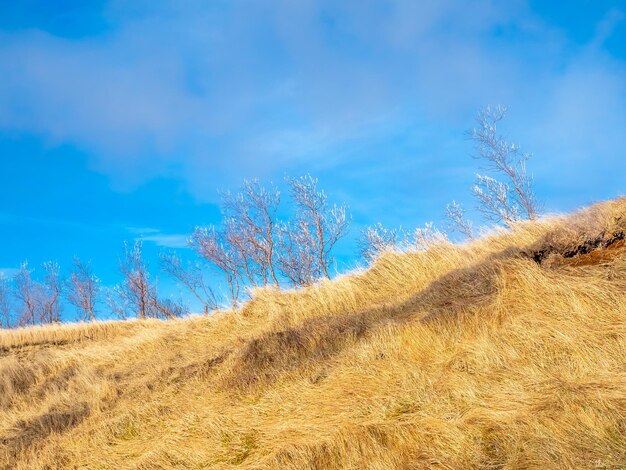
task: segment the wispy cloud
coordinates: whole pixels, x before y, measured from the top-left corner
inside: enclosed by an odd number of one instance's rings
[[[147,227],[128,227],[127,230],[135,236],[135,240],[137,240],[149,242],[161,247],[172,248],[188,248],[188,244],[189,234],[172,234],[164,233],[159,229]]]
[[[155,228],[149,227],[127,227],[127,231],[133,234],[138,235],[144,236],[145,235],[157,234],[161,232],[161,230]]]
[[[90,153],[92,167],[111,175],[114,181],[136,184],[159,175],[183,178],[198,197],[214,196],[213,186],[234,177],[281,173],[287,168],[331,168],[350,158],[358,165],[365,156],[342,152],[344,142],[358,142],[367,148],[390,128],[413,125],[432,135],[442,123],[457,128],[467,126],[473,112],[486,103],[507,103],[516,111],[518,125],[542,148],[551,151],[582,127],[594,138],[574,145],[583,163],[591,163],[599,143],[614,162],[625,143],[620,127],[626,120],[623,59],[608,57],[602,45],[621,24],[623,13],[615,8],[597,27],[597,35],[586,48],[570,42],[565,33],[539,19],[525,1],[503,2],[484,0],[463,4],[450,0],[438,2],[393,1],[295,2],[284,0],[235,2],[227,9],[210,2],[158,2],[108,2],[104,14],[113,26],[106,33],[69,39],[33,29],[0,33],[0,129],[35,133],[55,142],[69,142]],[[550,154],[551,164],[558,168],[568,161],[569,156]]]
[[[141,241],[142,240],[154,243],[158,246],[172,248],[188,248],[188,241],[189,235],[179,234],[158,234],[156,235],[150,235],[141,237]]]

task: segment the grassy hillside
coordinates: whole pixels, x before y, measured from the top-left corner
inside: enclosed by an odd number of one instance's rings
[[[21,469],[68,468],[364,469],[481,468],[626,468],[626,199],[600,204],[574,215],[518,225],[512,232],[494,234],[466,246],[438,245],[423,253],[384,254],[370,270],[298,292],[258,291],[241,312],[175,321],[136,321],[60,326],[0,332],[0,467]]]

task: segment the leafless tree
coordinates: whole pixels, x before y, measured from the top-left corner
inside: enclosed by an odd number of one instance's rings
[[[214,226],[196,228],[190,240],[191,247],[211,265],[224,274],[233,306],[237,306],[242,290],[247,286],[279,286],[286,280],[294,286],[310,285],[321,277],[330,278],[329,268],[333,261],[331,254],[337,242],[347,231],[350,219],[345,206],[329,205],[326,195],[317,188],[317,180],[309,176],[287,179],[295,208],[295,217],[286,221],[276,218],[281,196],[274,186],[264,187],[256,180],[246,181],[237,194],[226,193],[222,195],[223,215],[224,219],[223,226],[219,229]],[[177,271],[177,267],[170,264],[169,271]],[[195,286],[195,281],[185,283]]]
[[[18,318],[19,325],[35,325],[38,323],[54,323],[61,321],[61,288],[60,269],[58,263],[54,262],[46,262],[43,264],[44,274],[43,282],[38,282],[33,279],[32,272],[28,266],[28,262],[23,262],[20,267],[14,279],[15,296],[19,302],[21,311]]]
[[[238,259],[242,264],[240,268],[250,284],[255,285],[266,285],[271,283],[278,287],[279,283],[275,267],[275,260],[277,229],[276,213],[280,202],[280,192],[272,186],[268,188],[261,185],[257,179],[253,180],[245,180],[240,191],[235,194],[227,192],[222,195],[222,206],[225,223],[225,234],[232,248],[238,251]]]
[[[179,318],[189,314],[189,308],[184,304],[182,300],[176,300],[165,298],[167,299],[159,299],[155,304],[157,310],[161,318]]]
[[[143,258],[143,247],[141,241],[136,241],[131,245],[125,242],[123,256],[120,261],[119,269],[123,277],[123,282],[108,293],[107,302],[112,310],[120,317],[127,318],[131,313],[142,319],[151,318],[172,318],[185,309],[173,309],[170,303],[164,304],[158,296],[156,284],[150,278],[149,272]]]
[[[278,269],[285,278],[290,282],[293,287],[307,286],[313,284],[319,277],[319,270],[317,267],[317,254],[315,249],[312,249],[311,242],[315,239],[315,235],[311,231],[312,227],[303,220],[280,223],[279,227],[278,238],[278,245],[279,249],[276,261]]]
[[[128,319],[132,314],[131,307],[128,300],[128,297],[122,284],[119,284],[112,287],[106,288],[104,292],[104,299],[108,309],[115,317],[122,319]]]
[[[205,283],[203,274],[201,268],[196,264],[188,263],[187,267],[183,266],[181,259],[175,252],[169,252],[159,254],[161,268],[187,288],[192,295],[203,305],[204,314],[208,315],[209,311],[214,310],[218,308],[216,297],[211,287]]]
[[[360,252],[362,256],[368,259],[374,259],[381,253],[386,250],[395,247],[399,244],[402,231],[398,229],[389,229],[384,227],[380,222],[363,230],[359,243]]]
[[[326,194],[317,187],[319,180],[307,175],[297,178],[287,178],[291,195],[296,207],[296,213],[294,229],[302,232],[299,237],[306,236],[306,239],[301,241],[306,245],[300,249],[309,250],[313,255],[314,262],[311,267],[311,277],[316,278],[323,276],[330,279],[329,268],[333,261],[331,253],[338,240],[347,233],[350,221],[346,206],[329,205]]]
[[[14,280],[15,296],[20,304],[20,312],[18,318],[19,325],[36,325],[38,320],[38,287],[32,277],[32,270],[29,269],[27,260],[21,264],[17,274],[15,276]]]
[[[487,107],[477,115],[478,128],[473,129],[471,135],[476,145],[478,153],[476,157],[486,162],[489,169],[504,177],[504,181],[500,181],[490,176],[484,175],[477,175],[477,180],[473,187],[473,191],[479,202],[478,208],[487,219],[495,223],[502,223],[508,226],[516,221],[524,219],[532,220],[536,219],[538,212],[538,203],[533,188],[532,178],[527,172],[526,163],[531,155],[522,151],[518,145],[509,143],[498,131],[498,124],[505,117],[507,110],[504,106]]]
[[[131,245],[124,243],[124,253],[119,265],[120,271],[124,278],[122,285],[123,289],[122,292],[128,302],[127,303],[133,310],[138,317],[143,319],[156,316],[151,308],[154,287],[151,283],[148,271],[142,256],[143,249],[141,241],[137,241]]]
[[[416,250],[421,251],[426,250],[434,245],[448,241],[447,240],[447,235],[441,231],[431,222],[427,222],[423,227],[419,227],[412,232],[412,237],[407,237],[406,240],[407,248],[411,250]]]
[[[227,238],[214,227],[196,227],[190,241],[192,248],[208,262],[219,270],[224,274],[229,289],[230,297],[233,307],[236,307],[239,300],[240,288],[242,283],[241,272],[242,261],[238,259],[238,253],[224,239],[231,240]]]
[[[5,277],[4,273],[0,273],[0,328],[11,328],[13,325],[13,320],[11,314],[11,288],[9,280]]]
[[[57,262],[48,261],[43,264],[44,272],[45,273],[43,282],[39,289],[40,295],[40,318],[42,323],[55,323],[60,321],[62,308],[61,303],[61,294],[62,282],[60,278],[60,268]]]
[[[66,299],[82,313],[83,320],[90,320],[92,321],[96,319],[96,313],[95,309],[98,295],[100,291],[100,281],[92,272],[90,263],[83,263],[79,258],[75,258],[73,269],[65,284]]]
[[[474,238],[474,231],[472,221],[466,218],[466,209],[454,200],[446,206],[445,213],[444,215],[447,222],[445,229],[446,228],[447,233],[458,232],[470,240]]]

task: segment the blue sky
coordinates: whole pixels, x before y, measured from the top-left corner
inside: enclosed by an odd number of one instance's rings
[[[354,216],[352,241],[363,226],[377,222],[411,227],[438,220],[451,198],[472,205],[469,192],[477,167],[466,132],[473,126],[473,115],[487,103],[509,105],[506,132],[534,156],[529,166],[547,212],[561,212],[623,194],[626,166],[626,1],[396,1],[352,0],[102,1],[0,0],[0,270],[8,273],[26,258],[34,265],[51,258],[68,267],[74,254],[91,261],[106,285],[116,283],[117,258],[123,241],[142,237],[154,271],[156,252],[167,247],[179,248],[195,225],[219,222],[218,188],[235,188],[243,178],[255,176],[280,183],[284,175],[314,174],[334,200],[348,203]],[[355,244],[349,239],[338,248],[343,267],[351,267]]]

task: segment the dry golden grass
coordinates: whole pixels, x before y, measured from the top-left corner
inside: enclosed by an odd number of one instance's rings
[[[626,221],[626,199],[601,204],[571,216],[521,224],[509,233],[495,233],[467,246],[438,245],[422,253],[386,253],[371,269],[298,292],[259,291],[241,311],[175,321],[137,321],[71,325],[0,332],[0,467],[15,469],[73,468],[358,469],[626,468]]]

